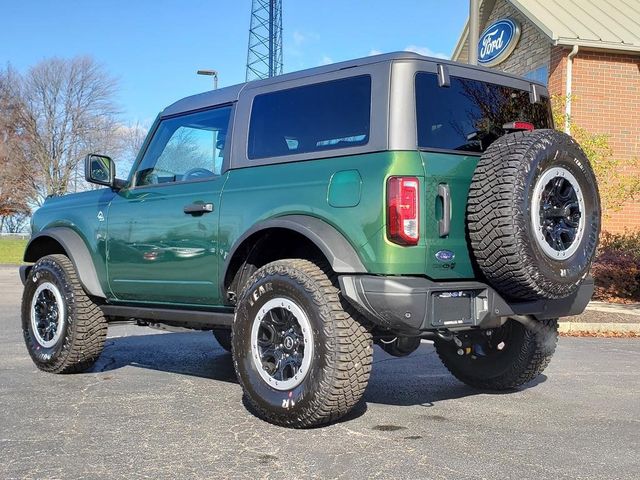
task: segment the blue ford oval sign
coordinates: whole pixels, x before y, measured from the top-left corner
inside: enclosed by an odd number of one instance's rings
[[[490,67],[498,64],[505,60],[514,50],[518,42],[520,35],[520,28],[517,22],[507,18],[498,20],[489,26],[481,35],[478,42],[478,64],[485,66]]]

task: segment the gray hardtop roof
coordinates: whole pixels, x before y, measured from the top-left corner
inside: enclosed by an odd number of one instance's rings
[[[521,77],[485,67],[471,65],[438,58],[428,57],[413,52],[404,51],[370,56],[338,63],[302,70],[265,79],[244,83],[209,91],[183,98],[172,104],[163,110],[159,116],[163,117],[173,115],[217,105],[234,102],[238,100],[241,92],[246,88],[255,88],[297,79],[319,75],[359,66],[364,66],[379,63],[406,60],[425,61],[433,63],[449,65],[485,72],[509,78],[523,80]],[[526,79],[527,82],[537,84],[546,89],[544,84]]]

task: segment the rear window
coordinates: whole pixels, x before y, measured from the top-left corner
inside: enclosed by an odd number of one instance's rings
[[[248,155],[249,159],[256,159],[320,151],[364,145],[369,141],[370,127],[371,76],[365,75],[284,90],[256,96],[253,102],[250,121]]]
[[[416,77],[416,100],[418,139],[419,147],[476,152],[483,152],[495,140],[507,132],[502,128],[504,124],[519,121],[532,123],[536,129],[545,128],[552,128],[552,122],[549,99],[543,96],[540,103],[531,104],[529,92],[509,87],[474,80],[451,77],[451,87],[439,87],[437,75],[429,73],[419,73]]]

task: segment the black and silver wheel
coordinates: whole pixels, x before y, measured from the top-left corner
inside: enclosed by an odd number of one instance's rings
[[[342,303],[338,290],[326,270],[307,260],[279,260],[262,267],[250,278],[239,299],[232,335],[234,365],[245,395],[256,414],[271,423],[296,428],[315,426],[335,420],[347,413],[361,398],[367,385],[372,359],[372,338],[366,327],[350,314],[349,307]]]
[[[489,330],[477,330],[457,334],[453,340],[438,339],[434,343],[437,352],[445,367],[459,380],[475,388],[491,390],[504,390],[516,388],[536,378],[548,365],[555,350],[558,336],[557,330],[558,324],[557,319],[537,321],[530,320],[527,326],[513,319],[509,319],[503,326]]]
[[[254,317],[251,332],[251,340],[252,358],[254,366],[264,381],[274,389],[284,391],[293,389],[301,383],[309,372],[313,356],[313,334],[311,324],[306,314],[298,304],[286,297],[276,297],[267,301]]]
[[[506,298],[526,300],[566,298],[576,292],[587,275],[596,251],[600,229],[601,215],[597,182],[586,155],[570,136],[553,130],[535,130],[504,135],[489,146],[476,167],[469,192],[467,208],[467,224],[473,257],[487,281]]]
[[[535,238],[541,250],[549,257],[554,260],[560,260],[571,257],[577,250],[581,243],[585,230],[585,221],[584,216],[586,208],[583,192],[575,176],[567,169],[563,167],[552,167],[543,172],[537,180],[532,195],[531,219]]]
[[[65,304],[59,289],[55,284],[45,281],[39,285],[33,294],[30,307],[30,321],[31,331],[38,344],[44,348],[50,348],[57,344],[61,337],[65,322],[66,313]]]
[[[33,267],[27,277],[22,302],[22,326],[24,339],[31,358],[39,369],[54,373],[71,373],[83,371],[92,366],[99,356],[103,348],[107,331],[107,323],[99,305],[84,292],[71,262],[65,255],[52,255],[41,258]]]

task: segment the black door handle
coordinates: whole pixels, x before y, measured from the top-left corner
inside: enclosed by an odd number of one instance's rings
[[[212,203],[193,203],[184,206],[184,213],[195,216],[200,215],[207,213],[213,212],[214,208]]]
[[[438,184],[438,196],[442,202],[442,219],[438,220],[439,228],[439,236],[442,237],[448,236],[450,232],[451,216],[451,206],[450,189],[448,184]]]

